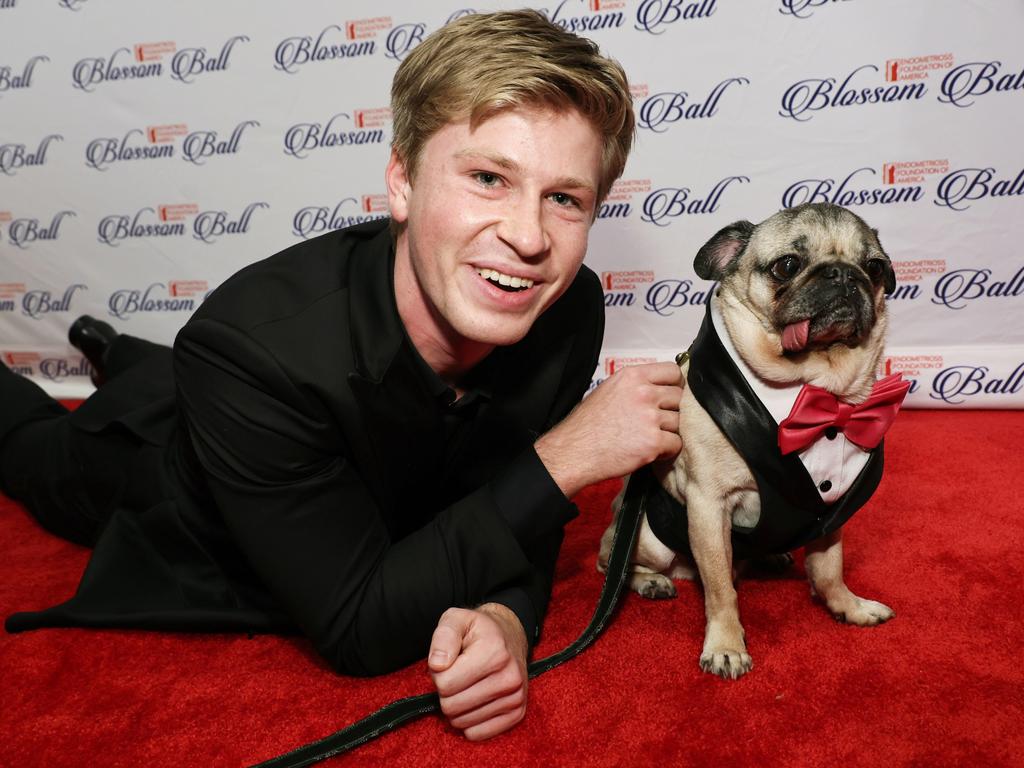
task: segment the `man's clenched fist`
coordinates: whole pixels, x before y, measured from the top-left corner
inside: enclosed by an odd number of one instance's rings
[[[515,614],[502,604],[490,603],[474,609],[451,608],[443,614],[433,635],[428,656],[428,669],[440,697],[441,709],[451,726],[462,731],[465,737],[472,741],[483,740],[504,732],[522,720],[526,711],[528,674],[526,663],[528,647],[524,629]]]

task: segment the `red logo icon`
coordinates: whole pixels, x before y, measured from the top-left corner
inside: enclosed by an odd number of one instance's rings
[[[948,159],[934,159],[932,160],[902,161],[883,164],[882,169],[883,183],[888,185],[903,184],[919,184],[925,181],[927,176],[938,174],[946,175],[950,167]]]
[[[947,263],[945,259],[920,259],[912,260],[894,261],[892,264],[898,284],[903,284],[920,282],[926,277],[933,275],[944,275],[947,271]]]
[[[198,204],[190,203],[188,204],[180,204],[162,205],[158,206],[158,216],[161,221],[168,222],[175,222],[185,220],[189,216],[197,214],[199,210]]]
[[[627,270],[623,271],[605,271],[601,273],[602,285],[606,291],[629,291],[634,290],[641,284],[653,283],[655,279],[655,274],[653,270]]]
[[[171,280],[168,285],[168,292],[171,297],[190,297],[205,294],[208,289],[208,283],[204,280]]]
[[[361,128],[378,128],[383,126],[392,119],[391,108],[375,108],[373,109],[358,109],[353,112],[353,121],[356,127]]]
[[[611,357],[605,358],[604,367],[606,376],[611,376],[617,371],[631,366],[647,364],[657,362],[657,359],[652,357],[631,357]]]
[[[942,355],[923,355],[903,355],[888,357],[884,360],[882,374],[889,375],[896,373],[901,373],[907,378],[919,378],[924,372],[940,370],[944,367],[944,359]]]
[[[147,127],[146,132],[150,144],[169,143],[173,142],[176,137],[185,135],[189,132],[186,124],[172,124],[174,125],[153,126]]]
[[[7,365],[13,368],[21,366],[29,366],[39,362],[41,358],[40,354],[36,352],[4,352],[3,357]]]
[[[885,66],[885,78],[887,82],[919,80],[928,78],[931,71],[949,69],[954,65],[953,53],[945,53],[887,60]]]
[[[392,17],[376,17],[376,18],[348,21],[345,24],[345,35],[348,40],[362,40],[376,37],[379,32],[390,29],[393,26]]]
[[[368,213],[389,213],[388,197],[384,194],[377,194],[373,195],[363,195],[361,206],[363,210]]]
[[[649,94],[649,86],[646,84],[630,84],[629,88],[631,95],[635,99],[646,99]]]
[[[135,59],[139,62],[160,61],[164,55],[176,52],[176,43],[169,41],[164,42],[136,44],[133,49]]]

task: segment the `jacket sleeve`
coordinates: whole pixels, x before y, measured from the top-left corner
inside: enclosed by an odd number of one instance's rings
[[[265,586],[336,671],[359,675],[380,674],[424,657],[439,615],[450,606],[472,606],[504,594],[523,611],[521,597],[513,594],[527,584],[531,608],[538,599],[536,566],[530,559],[543,539],[560,533],[562,524],[571,517],[571,505],[563,497],[542,501],[542,509],[525,510],[526,516],[545,524],[521,542],[495,497],[496,478],[441,512],[422,529],[393,542],[371,494],[342,449],[345,439],[319,399],[292,383],[272,355],[248,334],[216,320],[197,319],[184,328],[175,342],[174,369],[181,418],[206,479],[218,515]],[[553,571],[553,557],[547,556],[541,565],[547,574]]]

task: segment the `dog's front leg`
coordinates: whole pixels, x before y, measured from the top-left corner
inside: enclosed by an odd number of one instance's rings
[[[754,664],[746,650],[744,632],[739,618],[737,594],[732,578],[731,520],[721,504],[710,498],[703,498],[692,486],[687,496],[688,512],[688,527],[691,549],[699,571],[705,595],[706,628],[704,645],[700,659],[701,670],[727,678],[736,679],[750,670]]]
[[[841,528],[808,544],[805,550],[805,566],[811,589],[812,596],[818,597],[838,621],[864,626],[870,626],[882,623],[893,617],[896,613],[883,603],[861,598],[851,592],[845,584],[843,577],[843,556]]]

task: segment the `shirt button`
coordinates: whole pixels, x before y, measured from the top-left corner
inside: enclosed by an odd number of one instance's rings
[[[838,429],[833,426],[826,429],[824,433],[825,437],[829,440],[833,440],[837,437],[838,433]]]
[[[832,489],[832,482],[829,480],[825,480],[820,483],[818,487],[821,492],[825,493]]]

